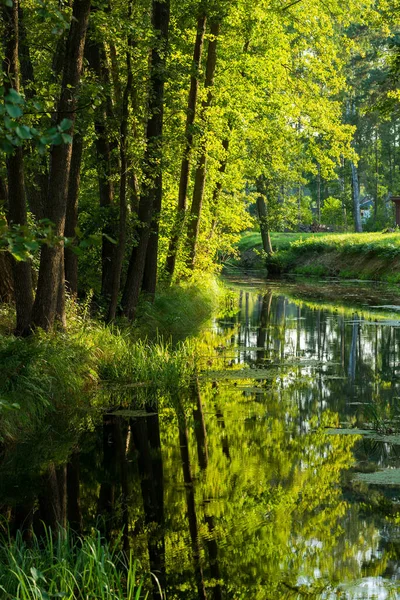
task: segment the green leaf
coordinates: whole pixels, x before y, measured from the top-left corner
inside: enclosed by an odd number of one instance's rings
[[[58,133],[52,138],[51,143],[54,145],[59,145],[63,142],[62,135],[63,134]]]
[[[24,100],[20,94],[15,90],[15,89],[11,88],[8,90],[8,94],[5,97],[5,101],[8,102],[15,104],[24,104]]]
[[[66,118],[62,120],[59,126],[59,129],[63,132],[65,132],[69,130],[72,126],[72,122],[70,119],[66,119]]]
[[[14,104],[6,103],[5,106],[8,113],[10,117],[15,118],[19,118],[23,113],[20,107]]]
[[[14,147],[10,142],[5,139],[0,139],[0,148],[3,152],[7,154],[11,154],[13,151]]]
[[[29,255],[21,249],[16,248],[12,248],[11,247],[10,252],[15,259],[19,262],[22,262],[28,259],[29,257]]]
[[[25,140],[30,139],[32,139],[32,135],[29,127],[25,125],[21,125],[16,128],[16,133],[20,138]]]
[[[25,245],[26,248],[32,252],[37,250],[39,247],[39,243],[36,241],[25,241],[24,245]]]
[[[72,136],[68,134],[62,133],[61,136],[64,143],[72,143]]]

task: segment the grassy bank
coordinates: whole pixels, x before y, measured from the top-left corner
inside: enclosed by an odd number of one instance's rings
[[[258,231],[245,231],[238,244],[238,256],[234,259],[230,260],[225,266],[225,270],[236,269],[240,268],[245,269],[265,270],[265,261],[263,257],[261,236]],[[271,232],[271,242],[274,252],[278,252],[288,250],[292,243],[304,240],[313,235],[318,237],[325,234],[293,233]]]
[[[348,279],[358,279],[384,281],[397,284],[400,280],[400,233],[384,233],[380,232],[357,234],[287,234],[283,233],[271,235],[273,247],[275,252],[273,256],[267,259],[265,264],[263,257],[259,253],[261,249],[259,235],[253,232],[245,236],[242,242],[244,248],[243,253],[249,252],[252,242],[254,255],[258,257],[254,264],[258,266],[262,264],[272,273],[293,273],[310,276],[332,276]]]
[[[100,412],[118,406],[140,406],[150,401],[154,404],[163,396],[173,397],[181,389],[189,385],[195,373],[197,362],[196,344],[192,337],[199,332],[225,297],[226,292],[214,279],[201,285],[193,283],[169,289],[158,295],[154,304],[143,303],[138,318],[132,326],[122,321],[116,326],[107,326],[91,317],[87,306],[70,305],[69,326],[65,333],[49,333],[39,332],[27,339],[17,338],[10,334],[13,319],[9,309],[3,309],[1,314],[0,355],[0,441],[8,445],[30,436],[36,437],[44,422],[52,422],[51,435],[57,436],[58,424],[62,414],[61,428],[67,422],[73,431],[79,430],[82,419],[93,411]]]

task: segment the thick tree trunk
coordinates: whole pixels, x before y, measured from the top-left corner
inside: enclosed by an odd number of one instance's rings
[[[359,188],[358,174],[358,170],[356,166],[353,161],[351,161],[352,183],[353,204],[353,208],[355,229],[356,232],[362,232],[362,227],[360,207]]]
[[[166,48],[168,41],[168,35],[170,8],[169,0],[162,2],[158,0],[153,0],[152,24],[156,39],[152,52],[150,72],[149,107],[149,116],[146,135],[147,143],[144,161],[144,181],[139,208],[139,239],[137,247],[132,252],[134,259],[128,275],[122,299],[123,311],[128,318],[133,319],[137,305],[142,284],[154,207],[160,207],[162,190],[162,147],[165,69],[166,61]],[[152,272],[152,279],[157,275]]]
[[[193,63],[188,100],[185,131],[185,142],[183,156],[181,165],[178,200],[178,206],[176,218],[171,235],[166,264],[166,271],[171,279],[174,273],[179,242],[182,234],[185,215],[187,208],[187,193],[189,180],[190,160],[193,141],[193,125],[196,113],[199,83],[199,76],[206,24],[206,14],[201,14],[198,19],[197,24],[197,31],[193,55]]]
[[[73,6],[73,13],[65,53],[62,86],[57,113],[58,122],[67,117],[72,123],[71,132],[73,132],[76,110],[76,91],[82,70],[84,48],[90,8],[90,0],[75,0]],[[63,245],[60,243],[52,247],[43,246],[41,254],[37,291],[33,311],[32,324],[47,330],[51,329],[55,321],[60,279],[64,258]],[[70,167],[71,163],[72,145],[67,143],[51,147],[49,185],[46,210],[46,216],[54,225],[54,232],[56,236],[62,236],[64,232]]]
[[[128,43],[128,50],[126,55],[127,75],[127,81],[123,96],[122,105],[120,131],[120,178],[119,201],[119,226],[118,245],[115,254],[115,259],[113,262],[113,268],[111,284],[111,296],[107,320],[112,321],[116,315],[121,278],[122,267],[126,244],[127,199],[127,176],[128,166],[127,153],[129,105],[133,84],[133,78],[131,60],[131,52],[133,45],[133,39],[129,36]],[[132,2],[129,5],[129,21],[132,13]]]
[[[194,187],[190,215],[190,220],[188,226],[188,251],[187,266],[193,270],[195,263],[198,239],[206,178],[207,160],[207,145],[205,136],[201,142],[200,155],[196,170]],[[211,38],[209,42],[208,48],[206,69],[205,88],[207,91],[207,98],[202,102],[201,118],[201,122],[205,125],[207,118],[207,111],[211,105],[213,96],[212,92],[217,56],[217,45],[220,26],[220,20],[212,22],[210,29]]]
[[[78,224],[78,203],[80,183],[81,166],[83,149],[83,138],[81,134],[76,134],[73,139],[71,163],[68,190],[66,218],[65,227],[65,237],[70,238],[74,238],[76,228]],[[65,250],[64,262],[65,270],[65,282],[67,289],[71,295],[76,297],[78,293],[78,256],[69,246]]]
[[[7,158],[8,201],[8,221],[10,225],[18,225],[25,226],[27,222],[27,213],[24,180],[23,157],[22,147],[15,149],[12,155]],[[14,292],[17,316],[15,333],[19,335],[25,335],[29,332],[33,300],[33,287],[30,261],[17,261],[12,258],[12,264],[14,284]],[[11,8],[3,4],[3,16],[5,24],[5,49],[3,65],[5,76],[4,86],[6,90],[13,88],[19,92],[18,32],[18,0],[14,0]]]

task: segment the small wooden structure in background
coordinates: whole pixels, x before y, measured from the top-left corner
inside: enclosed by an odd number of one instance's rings
[[[396,225],[400,227],[400,196],[393,196],[392,195],[391,200],[395,205],[395,213]]]

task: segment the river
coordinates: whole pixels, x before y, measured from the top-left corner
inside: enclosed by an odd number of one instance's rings
[[[397,402],[400,396],[400,319],[396,307],[367,288],[334,288],[333,299],[316,300],[300,286],[248,280],[231,282],[232,296],[227,311],[215,316],[203,333],[198,377],[180,399],[160,399],[161,409],[158,415],[150,404],[142,410],[119,409],[107,414],[85,416],[79,438],[66,465],[57,462],[58,447],[46,448],[45,439],[33,447],[16,448],[14,458],[1,466],[0,504],[15,506],[19,527],[35,521],[35,508],[40,502],[48,524],[69,519],[72,528],[85,532],[96,526],[110,539],[117,539],[157,576],[169,599],[215,599],[344,598],[349,600],[400,598],[400,483],[370,482],[368,475],[400,467]],[[40,451],[40,477],[33,455]],[[354,435],[361,429],[375,430],[367,435]],[[68,494],[68,510],[61,510]]]

